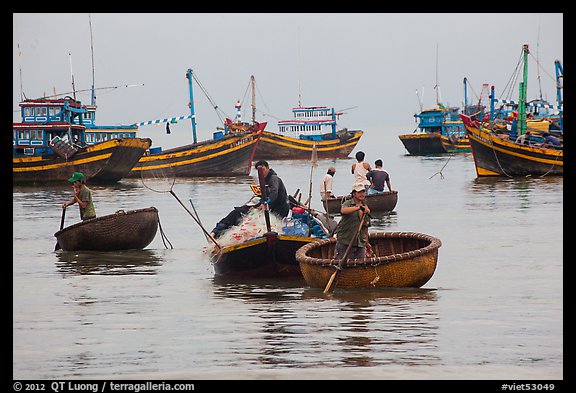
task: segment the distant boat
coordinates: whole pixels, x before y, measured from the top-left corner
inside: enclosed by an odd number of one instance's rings
[[[398,191],[388,191],[380,194],[367,195],[365,198],[365,202],[372,212],[376,213],[393,211],[396,206],[398,198]],[[336,215],[340,214],[340,210],[343,199],[350,197],[350,195],[345,196],[340,196],[322,201],[324,208],[327,213]]]
[[[418,120],[418,129],[412,133],[400,135],[399,138],[410,155],[428,155],[463,152],[470,152],[470,144],[466,136],[464,124],[458,116],[459,108],[455,107],[451,107],[447,108],[439,104],[435,108],[421,111],[419,114],[414,115]]]
[[[88,137],[82,116],[86,113],[86,108],[78,101],[68,96],[60,99],[27,99],[20,103],[22,119],[20,123],[13,123],[13,183],[37,183],[66,181],[73,172],[82,172],[87,180],[93,183],[112,183],[126,177],[151,144],[150,138],[127,138],[117,135],[104,141],[93,143],[86,142]]]
[[[60,248],[65,251],[89,250],[96,251],[114,251],[134,249],[141,249],[149,245],[156,235],[159,220],[158,211],[155,207],[128,211],[120,210],[113,214],[94,218],[71,225],[55,233]]]
[[[192,70],[188,69],[186,75],[189,81],[190,104],[191,114],[183,117],[191,118],[194,143],[169,149],[153,148],[141,158],[139,162],[132,170],[129,177],[146,177],[148,172],[155,172],[165,170],[171,175],[179,177],[211,177],[234,176],[245,176],[249,175],[256,148],[262,133],[267,123],[248,123],[226,119],[223,131],[217,131],[213,133],[213,139],[197,142],[192,83],[193,75]],[[171,119],[164,119],[153,122],[145,122],[139,124],[152,124],[158,122],[170,122]]]
[[[517,116],[513,116],[511,123],[496,123],[497,119],[494,112],[494,92],[492,91],[492,100],[490,117],[484,122],[475,120],[468,116],[461,115],[467,130],[472,149],[476,171],[478,177],[491,176],[505,176],[509,177],[526,176],[563,176],[563,147],[542,146],[543,139],[540,134],[544,131],[552,133],[562,140],[563,130],[552,129],[549,121],[544,123],[539,120],[533,122],[527,121],[527,114],[526,107],[532,105],[526,101],[527,76],[528,72],[527,60],[529,51],[528,45],[524,45],[522,49],[524,63],[523,72],[523,80],[520,84]],[[528,129],[532,134],[527,144],[516,143],[516,136],[525,134]],[[557,108],[562,110],[561,100],[559,92],[559,104]],[[562,124],[562,111],[559,116],[559,123]],[[532,127],[537,124],[544,127]],[[535,105],[543,105],[540,101]]]
[[[278,132],[264,131],[256,151],[255,159],[310,159],[314,144],[316,144],[318,158],[347,158],[359,141],[363,134],[362,130],[349,130],[345,129],[337,130],[336,118],[343,113],[337,112],[332,108],[324,106],[301,106],[291,109],[295,118],[288,120],[282,120],[278,122]]]

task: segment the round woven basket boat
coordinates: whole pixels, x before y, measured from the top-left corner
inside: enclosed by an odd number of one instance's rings
[[[381,232],[369,234],[369,240],[374,253],[374,258],[352,259],[347,261],[337,276],[335,286],[341,288],[385,288],[420,287],[430,280],[436,268],[438,256],[438,251],[442,241],[429,235],[411,232]],[[336,238],[323,239],[303,246],[296,253],[296,257],[305,280],[311,287],[325,288],[330,278],[339,264],[339,260],[333,258]]]

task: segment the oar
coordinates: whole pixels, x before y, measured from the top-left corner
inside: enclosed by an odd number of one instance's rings
[[[346,250],[343,256],[339,261],[338,266],[334,267],[337,268],[330,278],[323,292],[324,293],[328,293],[332,288],[334,282],[338,274],[342,269],[350,251],[353,243],[353,241],[351,241]],[[356,239],[363,225],[366,214],[363,214],[360,224],[357,230],[353,239]]]
[[[263,173],[264,169],[261,165],[258,168],[258,175],[260,187],[261,196],[264,207],[264,212],[266,223],[267,232],[271,232],[271,225],[270,220],[269,209],[267,199],[268,198],[266,190],[265,177]]]
[[[65,218],[65,214],[66,208],[65,206],[62,210],[61,222],[60,226],[60,230],[62,230],[64,226]],[[58,239],[54,250],[55,251],[56,251],[62,248],[61,247],[59,244]]]

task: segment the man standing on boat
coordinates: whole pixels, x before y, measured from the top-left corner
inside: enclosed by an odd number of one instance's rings
[[[282,180],[278,176],[274,170],[270,168],[268,162],[261,160],[255,164],[256,171],[261,166],[263,169],[264,180],[267,187],[268,195],[268,206],[270,211],[281,218],[287,217],[289,210],[288,195]],[[242,206],[234,208],[228,215],[218,222],[210,234],[213,238],[217,238],[227,229],[240,223],[242,219],[242,215],[246,214],[252,208],[264,209],[264,206],[253,197],[252,199]]]
[[[337,229],[336,234],[337,241],[336,244],[334,258],[339,259],[343,257],[349,245],[352,244],[349,254],[347,255],[347,259],[366,258],[366,245],[368,242],[368,228],[371,224],[369,213],[370,213],[370,208],[363,203],[366,196],[366,190],[363,184],[355,184],[351,193],[353,198],[346,199],[342,202],[341,211],[342,217]]]
[[[356,163],[352,164],[351,171],[354,176],[354,185],[360,184],[365,186],[366,190],[370,185],[370,181],[366,177],[367,172],[371,170],[370,165],[364,161],[365,153],[361,151],[358,151],[355,156],[357,161]]]
[[[62,207],[63,209],[77,202],[79,206],[80,216],[83,221],[97,217],[96,216],[95,208],[93,203],[91,190],[86,186],[83,173],[78,172],[74,172],[72,176],[67,180],[73,184],[73,198],[68,202],[63,203]]]
[[[333,177],[336,171],[335,167],[328,167],[327,173],[324,177],[322,182],[320,186],[320,190],[321,200],[324,201],[330,198],[335,198],[335,197],[332,191],[333,181]]]
[[[375,168],[367,172],[366,177],[370,182],[370,186],[367,191],[367,195],[383,194],[385,183],[388,187],[389,191],[393,191],[391,187],[390,179],[389,175],[386,171],[382,169],[383,163],[381,159],[375,160]]]

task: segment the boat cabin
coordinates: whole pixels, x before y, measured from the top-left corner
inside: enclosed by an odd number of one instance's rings
[[[437,107],[437,108],[426,110],[414,115],[418,122],[418,126],[422,132],[426,132],[430,133],[439,132],[443,135],[449,137],[453,135],[459,138],[464,138],[466,134],[465,127],[458,114],[460,108],[456,107]]]
[[[55,141],[64,141],[72,146],[80,147],[85,144],[84,134],[85,126],[82,121],[82,115],[85,111],[80,102],[68,97],[60,99],[28,99],[20,103],[22,122],[13,124],[13,157],[50,155],[54,153],[52,146]]]
[[[306,140],[319,140],[336,138],[336,116],[341,114],[334,111],[334,108],[329,108],[325,106],[313,106],[309,107],[297,107],[292,109],[294,118],[290,120],[282,120],[278,122],[279,134]]]

